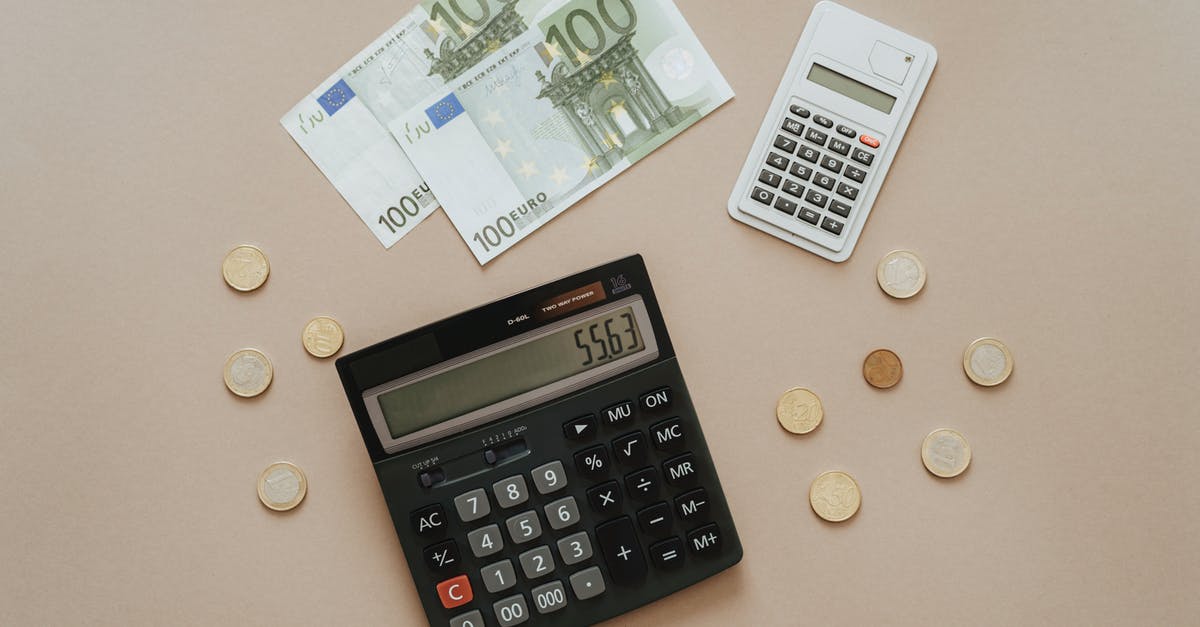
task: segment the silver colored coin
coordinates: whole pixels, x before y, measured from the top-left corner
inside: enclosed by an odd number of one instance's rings
[[[295,508],[305,497],[307,490],[307,481],[304,472],[297,466],[288,462],[277,462],[267,467],[260,475],[258,483],[258,494],[261,501],[268,508],[278,511],[285,511]]]
[[[260,351],[253,349],[243,349],[234,353],[227,359],[224,369],[224,381],[229,390],[239,396],[248,398],[259,395],[269,387],[273,379],[273,367],[267,356]]]
[[[985,337],[973,341],[964,352],[963,365],[965,373],[975,383],[982,386],[994,386],[1004,382],[1011,374],[1014,364],[1013,356],[1007,346],[998,339]]]
[[[956,477],[966,470],[971,460],[971,448],[963,435],[955,430],[942,428],[934,431],[927,435],[922,445],[921,454],[923,463],[929,472],[939,477],[946,478]]]
[[[923,261],[912,251],[898,250],[889,253],[882,258],[877,267],[877,281],[881,289],[890,296],[900,299],[910,298],[920,292],[925,285],[927,274]]]

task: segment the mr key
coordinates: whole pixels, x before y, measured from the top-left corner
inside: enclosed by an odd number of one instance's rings
[[[634,256],[568,277],[418,329],[340,359],[338,367],[430,624],[460,627],[530,624],[571,625],[599,622],[653,601],[713,575],[739,561],[743,550],[642,259]],[[572,307],[547,307],[548,302],[572,302]]]

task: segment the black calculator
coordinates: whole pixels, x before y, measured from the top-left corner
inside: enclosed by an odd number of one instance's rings
[[[664,597],[724,570],[742,559],[742,547],[641,256],[631,256],[450,317],[340,358],[336,364],[431,626],[591,625]]]

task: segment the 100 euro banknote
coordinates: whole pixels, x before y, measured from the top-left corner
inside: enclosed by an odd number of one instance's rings
[[[434,61],[435,67],[455,67],[447,85],[401,115],[384,122],[432,190],[479,262],[484,264],[734,96],[731,90],[673,3],[666,0],[562,0],[546,3],[530,16],[515,10],[523,3],[498,3],[511,14],[505,28],[516,36],[490,38],[492,53],[470,68],[452,63],[459,49],[449,45]],[[488,38],[486,30],[474,33],[474,37]]]

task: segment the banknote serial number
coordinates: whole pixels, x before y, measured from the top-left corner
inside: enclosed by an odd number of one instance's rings
[[[517,223],[539,206],[545,203],[549,196],[544,192],[539,192],[520,206],[506,214],[499,216],[494,223],[485,226],[474,234],[472,239],[477,242],[483,247],[484,252],[488,252],[493,248],[500,246],[504,241],[515,236],[517,229]]]

